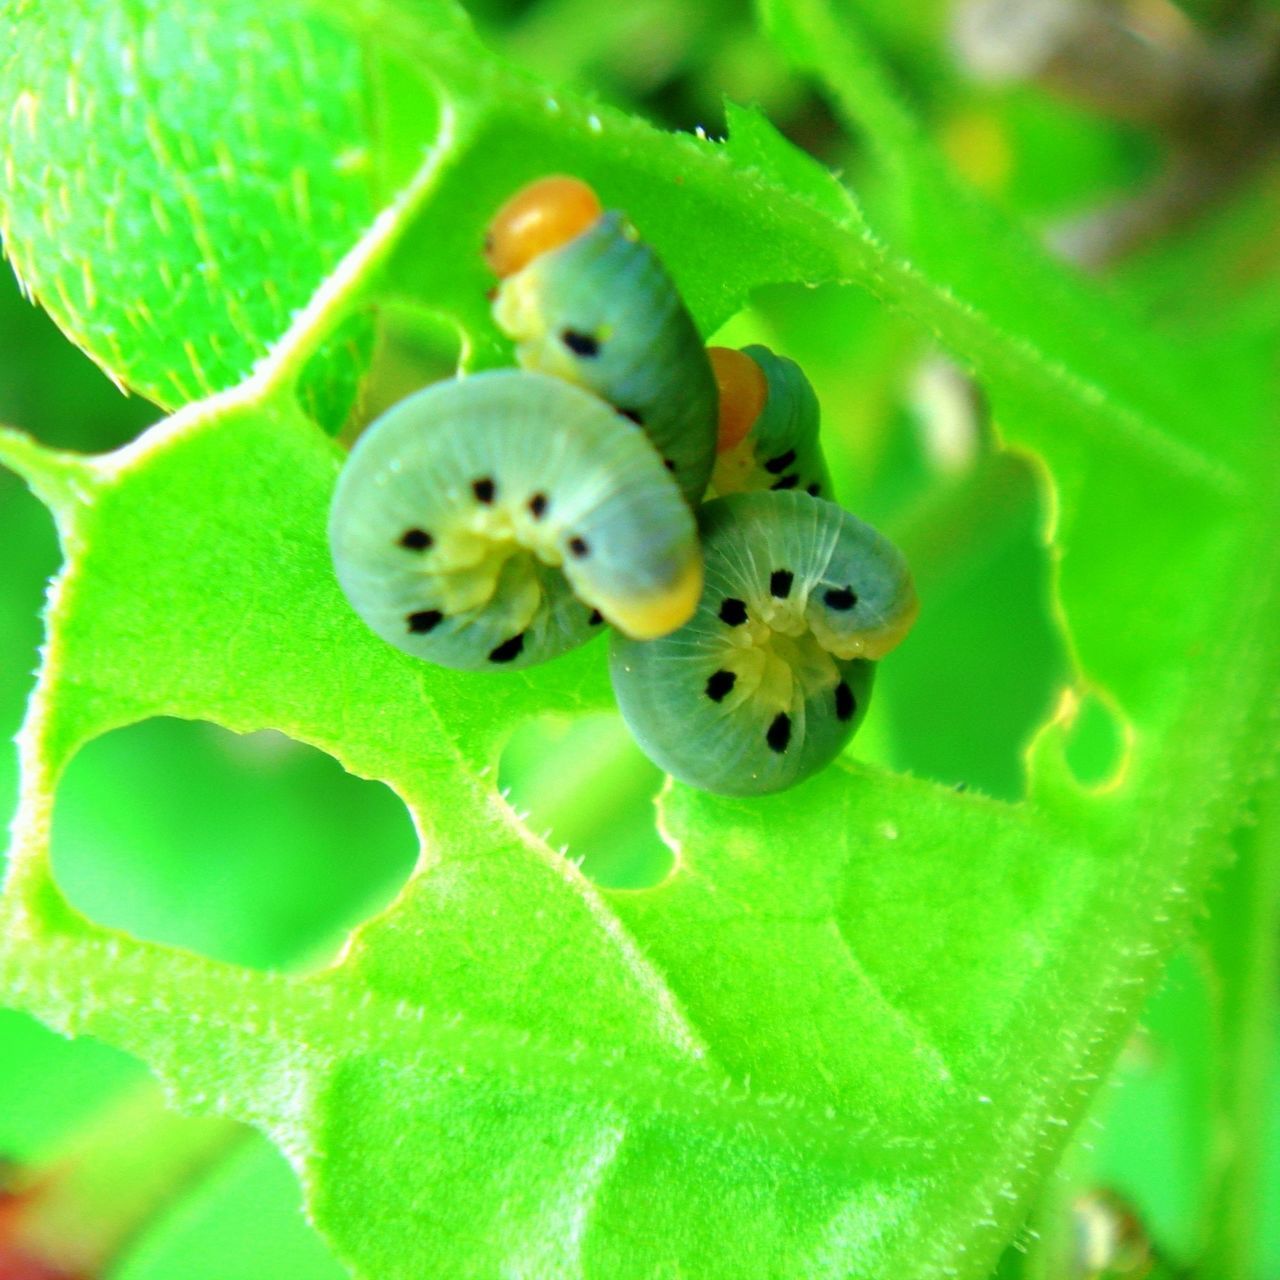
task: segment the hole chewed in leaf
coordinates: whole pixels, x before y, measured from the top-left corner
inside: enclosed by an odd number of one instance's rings
[[[644,889],[662,883],[672,867],[673,854],[656,829],[654,799],[662,785],[663,774],[642,755],[616,714],[601,713],[572,720],[551,716],[528,722],[513,734],[502,755],[498,781],[529,830],[580,863],[584,875],[607,888]]]
[[[258,968],[289,969],[316,963],[337,949],[348,931],[388,902],[411,873],[417,853],[417,839],[403,803],[384,785],[355,778],[330,757],[273,731],[239,736],[210,723],[157,718],[111,733],[88,744],[72,762],[57,794],[52,837],[53,872],[71,904],[94,921],[149,940],[172,944],[219,959]]]
[[[1084,786],[1093,789],[1106,789],[1120,784],[1124,776],[1127,758],[1127,730],[1124,722],[1104,698],[1094,691],[1086,691],[1074,706],[1064,742],[1064,756],[1073,775]]]
[[[886,760],[892,767],[1014,801],[1026,793],[1024,750],[1052,710],[1056,691],[1068,676],[1069,663],[1063,638],[1053,613],[1050,554],[1043,535],[1046,502],[1035,469],[1019,455],[1004,453],[985,458],[965,481],[937,492],[897,534],[910,562],[922,604],[921,620],[907,641],[892,656],[877,684],[873,721],[882,725],[890,744]],[[838,591],[824,603],[838,609],[849,601]]]

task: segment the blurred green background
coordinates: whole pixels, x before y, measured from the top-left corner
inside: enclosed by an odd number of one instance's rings
[[[1022,792],[1022,751],[1069,681],[1069,658],[1050,603],[1049,499],[1035,461],[1002,450],[978,389],[912,326],[852,289],[765,289],[717,340],[766,342],[803,363],[823,401],[826,441],[841,499],[908,550],[929,621],[883,670],[871,718],[852,749],[861,758],[1009,800]],[[386,788],[349,777],[330,759],[274,733],[238,737],[211,725],[156,720],[97,740],[76,759],[59,792],[54,839],[55,873],[72,904],[98,921],[247,966],[299,969],[331,959],[350,929],[392,898],[413,867],[417,845],[405,809]],[[1232,988],[1251,972],[1229,949],[1233,914],[1250,909],[1246,872],[1234,871],[1219,889],[1213,919],[1181,954],[1024,1235],[1002,1263],[1001,1276],[1196,1275],[1196,1256],[1221,1213],[1213,1122],[1231,1049]],[[1187,141],[1158,122],[1124,119],[1072,83],[1027,65],[995,85],[969,75],[947,39],[953,11],[936,0],[864,0],[857,11],[950,161],[989,197],[1060,242],[1111,206],[1145,199]],[[863,177],[858,141],[841,130],[824,100],[782,67],[743,3],[649,0],[604,7],[593,0],[478,1],[470,6],[484,35],[516,60],[674,128],[723,132],[723,98],[759,104],[790,137],[842,172],[872,210],[879,194]],[[343,1273],[300,1217],[298,1189],[284,1161],[252,1133],[236,1130],[134,1206],[104,1273],[129,1280],[309,1280]],[[1106,284],[1163,321],[1203,327],[1206,342],[1270,342],[1280,267],[1280,164],[1250,162],[1181,224],[1156,224],[1106,267]],[[527,726],[509,743],[499,777],[513,804],[602,884],[636,888],[662,879],[671,859],[654,826],[652,799],[662,781],[611,715]],[[0,1012],[0,1161],[14,1184],[71,1151],[78,1162],[112,1171],[125,1125],[148,1113],[158,1143],[182,1152],[184,1127],[166,1118],[139,1065],[90,1041],[65,1042],[21,1015]],[[149,404],[124,397],[21,296],[8,269],[0,270],[0,419],[62,447],[99,452],[131,439],[157,416]],[[0,727],[16,732],[37,662],[42,594],[59,558],[51,519],[13,476],[0,474]],[[365,404],[374,407],[451,370],[453,353],[439,338],[386,323]],[[1082,780],[1104,783],[1121,751],[1103,701],[1086,696],[1071,759]],[[1280,1277],[1280,1107],[1269,1118],[1268,1238],[1255,1280]],[[1185,10],[1208,42],[1250,38],[1256,16],[1246,5],[1200,1]],[[989,54],[1027,54],[1014,37],[1019,6],[1008,4],[990,36]],[[1105,1271],[1075,1243],[1127,1231]],[[110,1194],[84,1191],[84,1222],[125,1214]],[[0,756],[0,794],[6,815],[14,807],[16,756],[8,746]],[[1273,1012],[1277,974],[1252,975]]]

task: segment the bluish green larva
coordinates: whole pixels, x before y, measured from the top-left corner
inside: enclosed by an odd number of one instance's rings
[[[710,791],[732,795],[764,794],[791,786],[825,766],[840,752],[860,723],[871,693],[874,662],[905,634],[916,612],[915,595],[902,553],[876,531],[832,503],[791,491],[731,495],[708,502],[699,513],[705,563],[705,589],[693,618],[676,632],[646,644],[615,635],[609,656],[613,685],[624,720],[643,749],[658,765],[685,782]]]
[[[504,369],[433,385],[406,398],[373,424],[356,444],[339,480],[328,523],[337,579],[356,611],[379,636],[417,657],[458,669],[515,669],[551,658],[587,640],[605,620],[636,636],[657,637],[679,626],[692,614],[701,588],[701,558],[692,514],[652,446],[596,397],[561,380],[529,372]]]
[[[739,350],[715,347],[708,349],[719,390],[719,430],[712,486],[717,495],[765,490],[782,491],[794,489],[816,497],[833,497],[832,486],[819,441],[820,411],[815,391],[798,364],[760,345],[752,345]]]
[[[515,343],[520,366],[566,379],[597,394],[647,433],[691,505],[704,497],[715,455],[717,392],[710,361],[694,324],[665,269],[620,212],[607,211],[589,220],[595,195],[577,180],[552,177],[521,191],[495,218],[488,237],[489,259],[503,279],[493,308],[496,323]],[[519,239],[532,220],[541,234],[551,222],[555,229],[521,244],[518,252],[506,251],[511,239]]]

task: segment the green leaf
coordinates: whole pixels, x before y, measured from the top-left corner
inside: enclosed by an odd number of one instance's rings
[[[0,95],[8,122],[0,152],[0,239],[25,285],[69,335],[120,381],[164,406],[177,406],[239,382],[267,351],[374,212],[373,158],[362,106],[361,49],[290,2],[274,7],[268,24],[253,0],[210,7],[198,3],[98,0],[85,6],[9,0],[0,6]]]
[[[739,148],[674,136],[541,85],[485,55],[439,5],[333,2],[335,20],[377,43],[377,111],[401,124],[379,129],[378,171],[398,175],[396,197],[336,265],[314,293],[249,381],[180,412],[124,450],[95,460],[54,454],[11,434],[0,451],[56,508],[67,558],[49,610],[46,656],[22,739],[23,793],[0,923],[0,991],[62,1031],[90,1034],[142,1057],[189,1110],[225,1112],[260,1126],[299,1169],[315,1222],[357,1274],[386,1280],[423,1274],[983,1276],[1014,1230],[1201,898],[1251,786],[1274,750],[1278,531],[1274,445],[1255,428],[1220,453],[1205,449],[1204,392],[1170,354],[1135,369],[1122,354],[1132,330],[1121,308],[1058,271],[1052,292],[980,283],[992,256],[985,217],[958,217],[945,275],[923,236],[920,268],[754,118],[739,116]],[[731,802],[672,786],[659,808],[677,862],[655,889],[604,892],[523,827],[493,785],[501,746],[515,726],[548,711],[587,711],[608,705],[600,645],[504,680],[434,670],[380,644],[351,613],[331,576],[323,525],[341,454],[298,407],[293,391],[308,362],[359,304],[389,298],[454,317],[478,361],[502,357],[482,300],[481,229],[497,201],[533,172],[579,171],[637,218],[710,328],[763,282],[844,280],[875,290],[936,331],[997,391],[1001,428],[1048,461],[1061,602],[1084,683],[1098,686],[1126,742],[1121,770],[1102,787],[1082,786],[1067,764],[1073,692],[1034,744],[1027,801],[1015,805],[844,762],[786,796]],[[209,719],[240,732],[272,727],[333,754],[351,773],[386,781],[408,805],[423,841],[419,866],[396,901],[358,932],[337,964],[304,977],[254,973],[112,932],[69,909],[49,869],[48,828],[58,780],[79,748],[111,728],[159,715]],[[901,116],[888,114],[890,152],[910,184],[936,182]],[[432,88],[416,156],[407,104],[415,76]],[[808,4],[795,10],[798,33],[823,32]]]

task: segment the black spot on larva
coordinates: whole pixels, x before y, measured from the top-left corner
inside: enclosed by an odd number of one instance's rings
[[[821,488],[820,484],[815,482],[807,486],[807,492],[810,496],[819,497],[821,492]]]
[[[564,345],[574,354],[581,357],[592,358],[599,354],[600,343],[594,336],[570,329],[565,329],[561,334],[561,339]]]
[[[420,551],[428,549],[433,545],[433,539],[431,534],[423,529],[412,528],[405,531],[399,540],[399,545],[406,549],[414,551]]]
[[[789,490],[795,488],[799,481],[799,477],[794,474],[784,476],[773,483],[770,487],[772,491],[778,491]]]
[[[626,408],[621,408],[617,410],[620,415],[630,420],[638,426],[643,426],[643,416],[639,410]]]
[[[548,503],[548,499],[546,494],[540,492],[535,494],[528,500],[528,508],[535,519],[540,519],[546,510]]]
[[[440,610],[432,609],[410,613],[406,619],[410,633],[425,634],[435,629],[443,619],[443,615]]]
[[[743,600],[727,596],[722,602],[719,611],[719,617],[722,621],[731,626],[741,625],[747,621],[747,609]]]
[[[790,741],[791,733],[791,719],[786,713],[779,713],[772,721],[766,733],[766,743],[776,753],[781,754],[786,751]]]
[[[572,555],[577,558],[581,558],[586,557],[589,553],[589,545],[583,538],[576,536],[569,539],[568,544],[569,549]]]
[[[483,477],[472,482],[472,489],[475,497],[480,503],[490,504],[494,501],[496,489],[493,479],[489,477]]]
[[[846,682],[840,681],[835,690],[835,708],[837,719],[842,722],[846,722],[852,718],[856,710],[856,702],[852,691]]]
[[[524,633],[520,632],[493,649],[488,656],[490,661],[496,663],[509,663],[519,656],[523,649],[524,643]]]
[[[601,625],[603,621],[603,616],[599,610],[593,608],[588,618],[588,625],[593,626]]]
[[[667,470],[674,473],[676,470],[676,464],[674,460],[668,458],[663,460]]]
[[[778,456],[765,462],[763,467],[771,474],[778,475],[785,471],[796,460],[796,453],[793,448]]]
[[[851,587],[826,590],[823,597],[825,604],[830,608],[837,611],[847,611],[855,607],[858,601],[858,597]]]
[[[709,677],[705,687],[706,696],[713,701],[719,703],[731,692],[736,682],[736,673],[726,670],[718,670]]]
[[[772,596],[781,599],[785,599],[789,596],[793,583],[794,576],[791,570],[782,569],[773,571],[770,578],[770,592]]]

